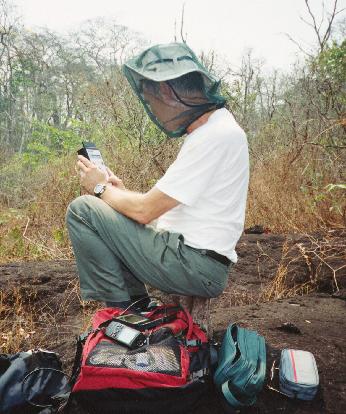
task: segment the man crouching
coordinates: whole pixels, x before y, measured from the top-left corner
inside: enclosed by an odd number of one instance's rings
[[[81,178],[81,185],[89,195],[79,197],[70,204],[67,211],[67,224],[77,263],[82,299],[106,302],[106,306],[127,307],[131,301],[147,296],[145,283],[164,292],[187,296],[209,298],[219,296],[226,287],[230,265],[237,261],[235,246],[243,230],[249,173],[248,150],[246,136],[229,111],[224,106],[226,101],[218,92],[219,83],[204,67],[186,44],[173,43],[151,47],[124,65],[124,73],[154,123],[170,137],[180,137],[187,134],[177,157],[160,180],[147,193],[138,193],[126,189],[121,180],[109,170],[108,176],[87,159],[79,155],[77,164]],[[157,228],[146,225],[157,218]]]

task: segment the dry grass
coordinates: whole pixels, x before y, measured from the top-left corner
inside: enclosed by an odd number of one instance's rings
[[[277,264],[277,269],[273,278],[262,290],[259,296],[259,302],[281,299],[310,293],[317,290],[331,293],[339,291],[339,277],[343,279],[342,283],[345,284],[346,268],[346,233],[343,229],[338,231],[334,230],[316,235],[305,234],[302,240],[297,242],[285,242],[282,249],[282,254],[280,260]]]
[[[309,246],[305,246],[302,244],[297,244],[298,249],[305,261],[311,276],[311,282],[324,286],[328,283],[331,287],[333,291],[339,291],[339,277],[341,276],[345,277],[346,273],[346,231],[336,231],[330,230],[321,238],[314,237],[313,235],[306,234],[306,236],[310,242]],[[324,275],[324,274],[328,274],[329,282]]]
[[[12,261],[21,260],[67,259],[72,257],[72,253],[65,224],[65,215],[68,204],[75,198],[80,195],[79,178],[74,168],[75,162],[75,156],[71,155],[48,165],[44,165],[31,174],[31,178],[25,179],[25,191],[19,191],[13,199],[0,200],[0,263],[7,263]],[[107,159],[109,167],[122,177],[127,188],[137,191],[146,191],[151,188],[175,157],[179,143],[168,141],[157,147],[144,148],[140,151],[127,147],[108,147]],[[16,186],[20,187],[20,181]]]
[[[110,167],[118,176],[122,178],[126,187],[134,191],[139,191],[144,192],[149,190],[164,173],[176,157],[181,141],[179,140],[167,140],[157,146],[149,145],[143,147],[139,150],[138,148],[134,149],[127,146],[123,147],[114,145],[110,145],[106,147],[107,155],[107,162]]]
[[[42,166],[32,174],[30,183],[26,181],[26,186],[32,186],[26,199],[20,201],[24,203],[24,207],[15,199],[10,200],[10,207],[0,207],[0,262],[4,263],[17,260],[67,259],[71,254],[67,232],[65,226],[65,213],[68,203],[79,194],[78,182],[74,168],[73,157],[60,159],[56,164]]]
[[[331,183],[339,183],[341,180],[336,167],[333,171],[333,165],[327,166],[317,159],[312,166],[313,161],[308,157],[314,155],[308,153],[304,158],[292,161],[289,154],[282,153],[265,161],[256,161],[252,167],[249,189],[246,226],[252,226],[259,223],[276,233],[285,233],[294,231],[301,232],[311,232],[322,229],[332,228],[341,228],[346,226],[346,203],[345,190],[340,189],[333,192],[328,191],[326,186]]]
[[[246,225],[248,227],[257,224],[262,224],[272,232],[283,233],[292,231],[309,232],[331,227],[342,227],[344,223],[343,211],[346,207],[346,200],[341,190],[334,194],[325,192],[325,186],[332,181],[333,177],[324,177],[321,183],[313,188],[303,183],[300,171],[293,168],[284,170],[285,157],[281,156],[267,163],[258,163],[253,166],[249,190]],[[65,225],[65,212],[69,202],[79,194],[78,179],[73,167],[74,161],[73,157],[66,160],[66,165],[46,166],[39,171],[46,179],[46,183],[38,189],[33,189],[34,198],[25,208],[13,209],[4,207],[0,208],[0,262],[19,260],[58,258],[62,259],[72,257]],[[149,155],[139,158],[128,152],[118,153],[115,163],[109,165],[122,176],[127,187],[139,191],[146,191],[154,184],[173,157],[176,148],[170,147],[165,156],[154,161]]]
[[[246,305],[253,304],[257,303],[258,299],[257,295],[254,293],[247,291],[238,290],[233,288],[231,288],[231,290],[227,292],[227,294],[223,299],[224,303],[226,301],[228,306],[231,307]]]
[[[101,304],[94,302],[83,302],[80,298],[78,281],[74,281],[67,285],[63,298],[60,302],[55,300],[53,292],[45,298],[37,298],[37,293],[35,288],[10,287],[4,290],[0,290],[0,351],[3,353],[14,353],[30,349],[44,348],[48,347],[50,350],[54,345],[65,341],[68,336],[73,342],[73,332],[76,336],[90,327],[91,318],[97,308]],[[80,309],[77,313],[71,309]]]
[[[28,304],[28,300],[33,293],[25,292],[25,298],[19,288],[15,288],[10,292],[5,293],[0,290],[0,348],[2,353],[14,353],[24,349],[38,348],[44,345],[46,337],[37,331],[37,316],[36,312],[32,306]]]
[[[274,277],[267,285],[263,287],[258,299],[258,302],[264,302],[291,297],[299,295],[307,294],[317,289],[316,283],[310,276],[310,280],[295,284],[292,287],[292,283],[288,282],[289,270],[290,265],[301,258],[298,256],[290,257],[290,254],[295,247],[295,245],[290,247],[286,241],[282,249],[282,255]]]

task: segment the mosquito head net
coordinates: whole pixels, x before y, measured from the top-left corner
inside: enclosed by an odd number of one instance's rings
[[[143,104],[148,114],[155,124],[170,137],[179,137],[183,135],[189,125],[205,113],[224,106],[225,100],[218,92],[220,82],[206,70],[189,47],[183,43],[172,43],[170,44],[156,45],[146,50],[139,55],[131,59],[124,64],[124,73],[135,92]]]

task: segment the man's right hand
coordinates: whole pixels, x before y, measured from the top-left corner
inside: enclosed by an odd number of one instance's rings
[[[107,172],[109,176],[107,181],[113,185],[114,186],[124,190],[126,189],[124,185],[122,180],[118,177],[107,167],[106,168]]]

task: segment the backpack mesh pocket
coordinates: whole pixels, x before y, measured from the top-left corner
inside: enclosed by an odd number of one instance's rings
[[[118,344],[104,341],[96,345],[87,358],[86,365],[92,366],[116,368],[125,368],[131,370],[165,374],[175,376],[181,376],[181,353],[179,345],[174,338],[168,338],[167,340],[154,344],[142,347],[135,350],[130,350]]]

